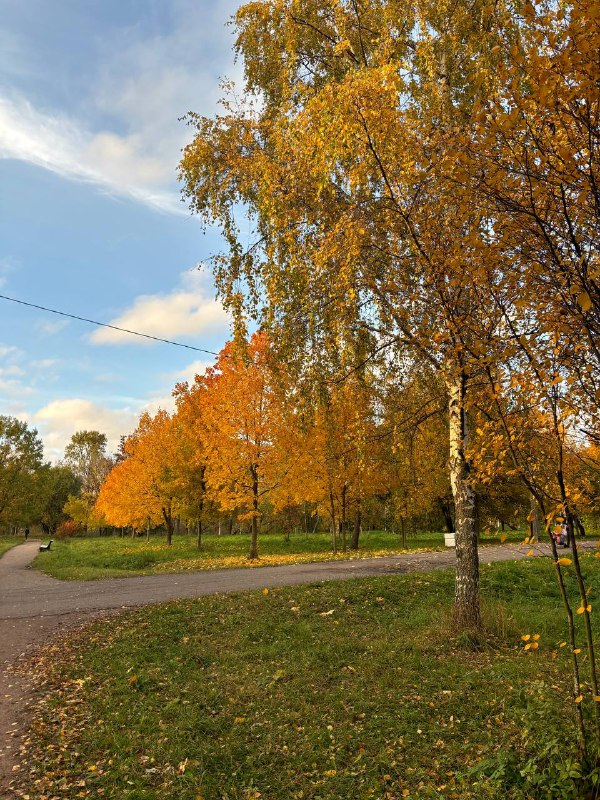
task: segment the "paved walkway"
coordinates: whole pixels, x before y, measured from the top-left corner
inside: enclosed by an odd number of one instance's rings
[[[455,551],[415,553],[369,559],[185,573],[91,581],[61,582],[30,568],[30,564],[38,552],[39,542],[33,540],[10,549],[0,560],[0,798],[12,797],[7,787],[19,738],[27,727],[27,706],[32,700],[32,692],[24,677],[10,670],[11,666],[31,648],[43,644],[54,634],[80,624],[98,615],[121,609],[213,594],[354,578],[447,568],[455,564]],[[485,563],[524,558],[527,548],[515,545],[481,547],[480,560]],[[535,549],[550,552],[547,545]],[[582,547],[595,547],[591,542]]]

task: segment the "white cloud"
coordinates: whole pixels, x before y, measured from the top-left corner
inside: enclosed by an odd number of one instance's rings
[[[191,0],[171,0],[164,4],[164,21],[161,31],[149,33],[142,25],[111,30],[104,42],[98,33],[98,55],[95,80],[88,82],[86,97],[73,98],[80,108],[70,114],[34,106],[27,97],[14,91],[0,95],[0,157],[22,160],[50,170],[66,178],[93,183],[113,195],[128,197],[160,210],[175,213],[187,213],[175,183],[181,148],[190,140],[192,131],[178,120],[190,110],[209,115],[214,114],[220,94],[219,79],[224,75],[233,80],[241,78],[241,65],[234,65],[232,54],[233,35],[226,24],[238,6],[237,0],[217,0],[207,5]],[[97,53],[92,49],[89,55],[93,60]]]
[[[7,359],[14,359],[22,356],[22,351],[18,348],[14,346],[10,345],[4,345],[0,344],[0,358]]]
[[[133,302],[133,306],[109,322],[111,325],[170,340],[210,333],[224,336],[228,330],[229,318],[221,304],[209,296],[201,276],[196,272],[185,272],[181,277],[181,285],[168,294],[140,295]],[[150,344],[151,340],[108,328],[99,328],[90,335],[90,340],[96,344]]]
[[[17,365],[10,365],[6,367],[0,367],[0,378],[5,377],[3,376],[9,377],[20,376],[25,374],[23,369]]]
[[[141,149],[136,136],[119,136],[110,132],[93,133],[77,121],[60,114],[48,114],[35,109],[24,97],[0,97],[0,158],[11,158],[31,163],[72,179],[94,183],[112,194],[129,197],[164,211],[181,212],[183,208],[176,193],[164,189],[165,167],[156,158]]]
[[[214,364],[214,360],[204,360],[200,359],[193,362],[183,369],[167,374],[165,377],[176,382],[185,382],[192,383],[197,375],[203,375],[207,368]]]
[[[137,421],[137,413],[131,408],[113,409],[85,399],[71,398],[56,400],[48,404],[30,416],[30,422],[35,425],[44,441],[46,456],[55,461],[62,457],[66,445],[73,434],[81,430],[97,430],[106,434],[109,442],[109,452],[117,448],[120,436],[133,430]]]
[[[0,289],[7,283],[7,278],[8,274],[15,270],[16,266],[15,261],[11,258],[5,256],[0,258]]]
[[[109,453],[115,452],[118,447],[121,436],[131,434],[136,427],[141,414],[146,411],[153,415],[161,408],[171,413],[175,410],[175,403],[171,394],[158,394],[146,399],[138,399],[130,398],[130,403],[119,408],[109,407],[100,403],[80,398],[65,398],[52,401],[32,414],[19,413],[20,418],[26,420],[30,426],[36,428],[43,440],[46,458],[56,462],[63,457],[65,447],[74,433],[81,430],[97,430],[107,435]]]

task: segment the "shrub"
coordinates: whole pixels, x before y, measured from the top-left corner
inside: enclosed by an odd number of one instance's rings
[[[82,531],[82,527],[78,523],[73,520],[65,520],[57,527],[55,536],[59,539],[64,539],[74,537]]]

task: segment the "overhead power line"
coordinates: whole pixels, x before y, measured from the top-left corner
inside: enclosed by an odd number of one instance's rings
[[[47,307],[0,294],[0,298],[15,303],[64,317],[81,321],[101,327],[110,329],[155,341],[196,351],[215,356],[219,355],[218,353],[202,348],[170,340],[133,330],[83,317]]]

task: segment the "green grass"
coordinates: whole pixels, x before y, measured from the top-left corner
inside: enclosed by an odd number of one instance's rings
[[[66,644],[58,641],[37,664],[36,674],[46,676],[45,699],[39,708],[24,753],[24,772],[16,774],[22,796],[34,800],[83,797],[140,800],[361,800],[501,798],[505,800],[581,798],[587,796],[573,777],[577,772],[568,647],[560,648],[565,628],[549,559],[481,566],[488,638],[453,636],[449,622],[453,590],[452,573],[416,574],[206,598],[133,611],[90,626]],[[583,557],[590,584],[597,586],[600,570],[596,559]],[[538,651],[523,652],[522,633],[540,634]],[[587,676],[587,658],[583,643],[582,673]],[[586,688],[585,713],[591,702]]]
[[[250,538],[245,535],[213,535],[204,536],[202,550],[198,551],[194,536],[175,536],[171,547],[166,545],[164,538],[154,535],[148,543],[145,538],[89,537],[55,541],[51,551],[39,555],[34,563],[35,567],[54,577],[65,580],[88,580],[194,570],[245,567],[252,565],[247,559]],[[292,534],[287,542],[282,534],[262,534],[259,539],[260,560],[253,565],[257,566],[332,559],[331,540],[327,534],[319,533],[314,535]],[[339,553],[337,558],[364,557],[402,552],[402,542],[397,534],[380,531],[369,531],[362,533],[359,552]],[[407,538],[407,550],[445,550],[443,532],[426,532]],[[521,541],[523,532],[511,532],[508,541]],[[482,543],[498,543],[498,537],[482,537]]]
[[[24,540],[22,537],[8,536],[0,536],[0,557],[8,550],[17,545],[22,544]]]

